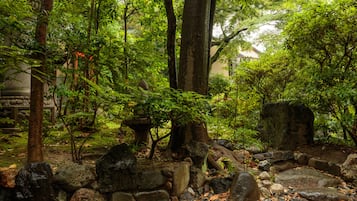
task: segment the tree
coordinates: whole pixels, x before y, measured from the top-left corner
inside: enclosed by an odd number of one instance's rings
[[[40,63],[38,67],[31,67],[31,85],[30,108],[29,128],[28,143],[28,153],[27,162],[30,163],[35,162],[39,162],[43,161],[43,150],[42,152],[43,144],[42,139],[43,115],[44,93],[44,83],[46,79],[44,75],[46,75],[46,43],[47,29],[49,14],[52,8],[53,0],[43,0],[36,4],[40,7],[34,7],[37,12],[37,24],[35,33],[36,51],[37,51],[34,57],[39,60]]]
[[[356,10],[357,3],[352,0],[344,0],[340,1],[320,1],[306,4],[301,11],[293,15],[284,30],[286,38],[286,46],[294,57],[297,64],[303,62],[303,67],[300,73],[306,76],[302,81],[303,85],[299,94],[305,99],[316,107],[315,109],[321,113],[329,115],[338,120],[344,133],[348,133],[355,144],[357,145],[357,102],[356,95],[357,86],[355,81],[357,77],[356,70],[356,64],[357,56],[356,52],[357,44],[356,22],[357,8]]]
[[[211,2],[210,0],[186,0],[184,7],[181,40],[180,61],[178,79],[178,89],[185,91],[192,91],[203,95],[207,95],[208,89],[208,83],[209,39]],[[207,129],[204,122],[199,123],[190,123],[187,125],[182,127],[178,127],[171,137],[171,149],[174,151],[178,151],[182,146],[191,142],[192,141],[207,142],[208,138]]]
[[[172,0],[164,0],[165,10],[166,10],[167,22],[167,43],[168,61],[169,77],[170,87],[176,90],[178,86],[177,82],[176,57],[176,17],[174,11]]]

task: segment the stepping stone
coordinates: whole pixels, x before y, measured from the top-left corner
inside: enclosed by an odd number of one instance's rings
[[[286,187],[290,187],[294,189],[318,188],[334,187],[340,185],[341,181],[335,177],[312,168],[306,167],[296,167],[298,168],[291,169],[281,172],[276,175],[276,179],[275,182],[281,184]]]

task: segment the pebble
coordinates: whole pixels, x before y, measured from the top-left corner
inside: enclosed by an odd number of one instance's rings
[[[263,180],[262,183],[263,186],[268,187],[272,185],[272,182],[269,180]]]
[[[270,188],[270,192],[275,195],[279,195],[283,193],[284,191],[284,187],[280,184],[275,183],[271,185]]]
[[[271,163],[267,160],[262,160],[264,161],[260,161],[258,164],[258,168],[259,170],[268,171],[270,169],[271,165]]]
[[[262,180],[270,180],[271,175],[266,171],[264,171],[260,173],[258,177]]]
[[[266,198],[271,196],[271,192],[269,191],[270,190],[265,187],[261,187],[260,190],[262,196]]]
[[[190,187],[186,190],[192,195],[195,195],[195,191]]]

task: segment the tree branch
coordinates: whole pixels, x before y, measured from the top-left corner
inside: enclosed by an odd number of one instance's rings
[[[248,30],[248,28],[244,28],[240,29],[235,32],[234,32],[226,37],[219,41],[212,41],[211,46],[219,46],[217,50],[213,56],[211,58],[211,64],[217,61],[221,53],[228,44],[228,43],[242,32]]]

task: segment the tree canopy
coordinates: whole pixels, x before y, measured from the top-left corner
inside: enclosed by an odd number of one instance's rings
[[[59,121],[75,141],[75,131],[93,131],[104,121],[113,121],[121,125],[123,121],[136,115],[140,106],[153,115],[155,127],[165,127],[170,121],[173,128],[170,133],[178,139],[182,139],[175,126],[182,126],[182,121],[175,125],[174,119],[182,119],[179,112],[200,121],[184,122],[200,124],[198,133],[185,139],[208,138],[208,133],[241,142],[255,143],[260,112],[264,103],[281,101],[300,102],[314,109],[316,130],[322,131],[327,139],[333,137],[346,143],[357,142],[356,55],[357,35],[357,6],[354,0],[284,1],[256,0],[159,1],[139,0],[102,0],[54,1],[52,10],[42,9],[49,19],[41,20],[36,9],[37,1],[21,1],[2,0],[0,4],[0,71],[2,80],[13,79],[7,73],[9,69],[15,69],[16,73],[23,72],[18,63],[23,63],[38,71],[32,73],[48,86],[42,97],[53,98]],[[275,26],[278,32],[264,34],[253,43],[263,42],[266,49],[259,54],[259,58],[236,62],[241,50],[251,50],[254,44],[247,39],[264,25]],[[223,61],[227,68],[233,69],[230,77],[210,77],[210,64],[218,60]],[[48,26],[45,44],[39,43],[39,25]],[[208,51],[212,46],[216,46],[217,52],[209,58]],[[175,102],[172,97],[183,100]],[[203,111],[197,116],[193,115],[198,111]],[[79,148],[73,145],[74,153]],[[177,109],[181,103],[182,110]],[[195,106],[192,101],[199,103]],[[225,128],[223,133],[220,126]],[[214,29],[217,33],[212,35]]]

